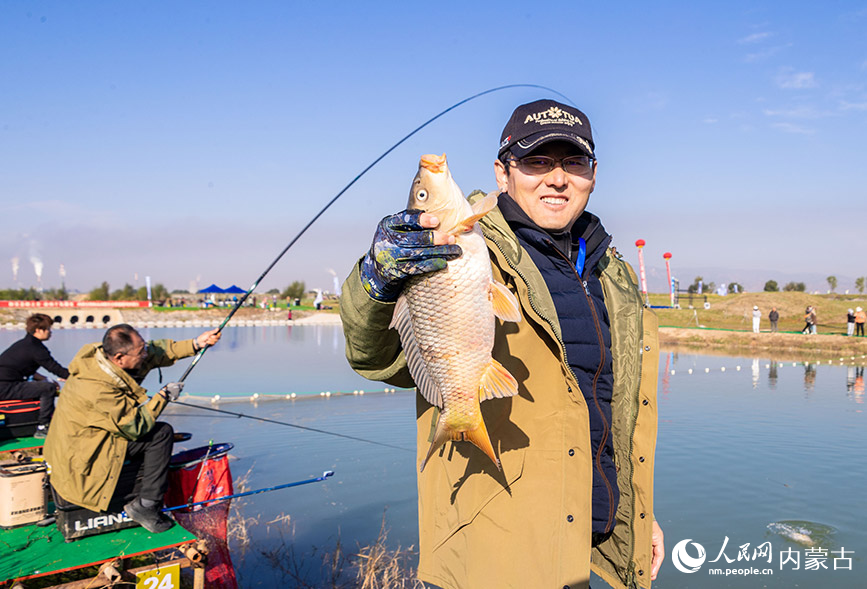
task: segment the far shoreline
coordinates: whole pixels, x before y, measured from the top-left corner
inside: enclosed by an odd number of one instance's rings
[[[763,331],[754,334],[751,330],[711,328],[706,326],[688,327],[675,327],[661,326],[658,331],[661,351],[736,356],[753,356],[759,354],[767,357],[792,360],[821,359],[841,362],[867,359],[867,337],[846,336],[839,333],[829,334],[805,335],[800,333]],[[118,309],[118,315],[112,323],[80,322],[74,325],[60,323],[53,326],[56,330],[79,329],[104,329],[115,323],[128,323],[137,328],[157,328],[218,327],[229,312],[229,308],[159,310],[147,308],[129,309]],[[292,309],[292,320],[288,319],[288,311],[282,308],[275,310],[241,307],[226,327],[265,326],[283,326],[287,327],[310,325],[341,326],[341,318],[335,309],[322,310]],[[14,309],[14,315],[0,318],[0,329],[24,331],[24,319],[37,309]],[[50,314],[50,309],[44,311]]]

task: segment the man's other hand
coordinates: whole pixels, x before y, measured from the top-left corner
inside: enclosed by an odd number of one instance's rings
[[[180,382],[172,382],[164,386],[160,391],[163,395],[168,401],[176,401],[180,395],[184,387],[184,383]]]
[[[663,532],[657,521],[654,520],[652,524],[652,553],[651,576],[652,581],[656,579],[659,570],[665,557],[664,536]]]
[[[213,346],[221,339],[221,333],[217,328],[203,333],[195,339],[196,345],[196,349],[199,350],[207,346]]]

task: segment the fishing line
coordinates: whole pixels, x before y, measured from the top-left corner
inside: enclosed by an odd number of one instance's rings
[[[409,452],[413,452],[414,450],[377,441],[344,434],[337,433],[276,420],[240,413],[204,406],[191,404],[178,401],[174,401],[173,404],[211,411],[234,416],[240,418],[247,418],[309,431],[357,441]]]
[[[442,116],[464,104],[482,96],[503,90],[517,88],[532,88],[544,90],[557,95],[574,105],[570,99],[561,93],[545,86],[533,84],[510,84],[489,89],[475,94],[456,103],[429,119],[402,138],[379,156],[366,167],[341,190],[312,218],[278,255],[235,304],[226,317],[218,327],[217,332],[221,332],[225,326],[259,284],[285,254],[312,225],[352,186],[373,167],[394,150],[415,134]],[[210,346],[206,344],[196,355],[194,359],[180,378],[179,382],[184,382],[187,377]]]

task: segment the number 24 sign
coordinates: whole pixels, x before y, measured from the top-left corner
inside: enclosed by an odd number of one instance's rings
[[[137,576],[136,589],[180,589],[180,565],[176,563],[172,565],[136,574]]]

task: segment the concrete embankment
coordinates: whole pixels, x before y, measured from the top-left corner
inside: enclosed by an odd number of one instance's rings
[[[53,329],[104,329],[118,323],[128,323],[138,328],[151,327],[218,327],[229,313],[229,308],[195,310],[159,311],[137,308],[135,309],[117,309],[109,313],[91,313],[83,312],[75,323],[71,323],[68,318],[55,324]],[[234,316],[228,326],[251,326],[340,325],[340,319],[338,313],[323,311],[293,310],[292,320],[287,319],[287,310],[272,311],[250,308],[241,308]],[[18,309],[13,312],[7,312],[0,320],[0,328],[12,330],[24,330],[24,321],[32,312],[41,312],[53,317],[56,316],[49,307],[29,310]]]

